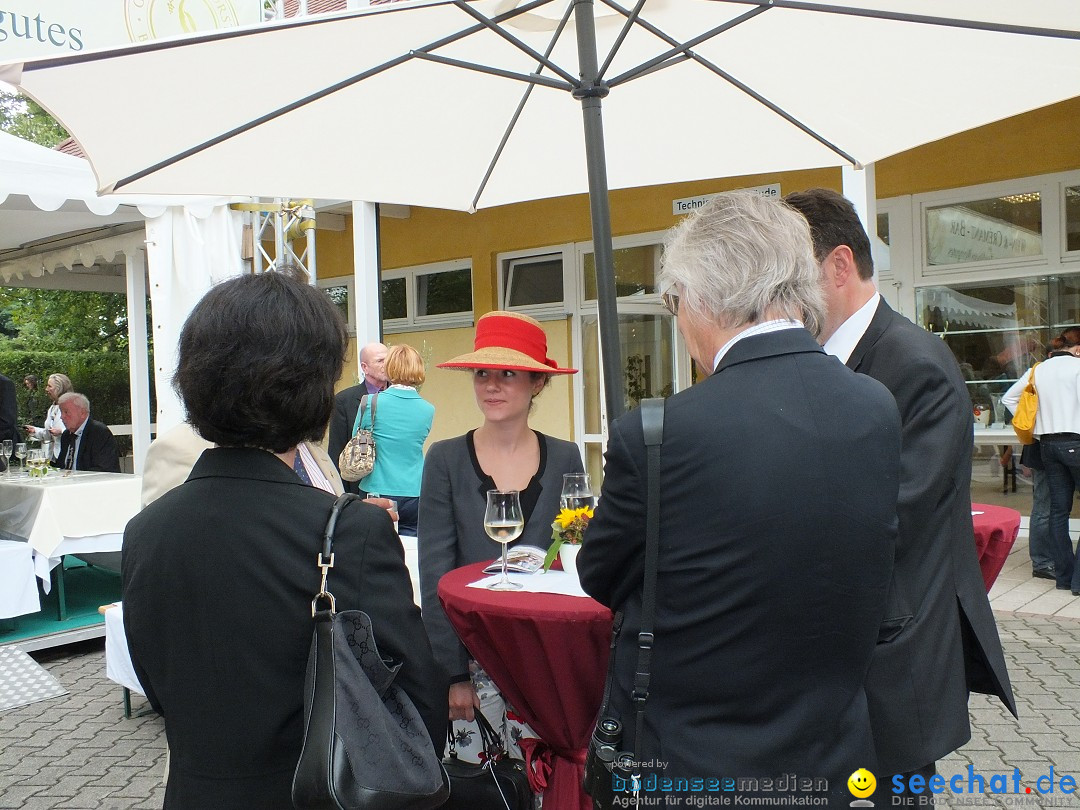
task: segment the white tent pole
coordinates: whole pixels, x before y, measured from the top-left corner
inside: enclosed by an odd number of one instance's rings
[[[842,178],[843,194],[852,202],[872,243],[877,234],[876,190],[875,165],[871,163],[858,169],[846,164],[842,167]],[[875,267],[875,284],[877,284],[877,271]]]
[[[381,322],[378,256],[378,214],[376,203],[361,201],[352,201],[354,276],[353,301],[357,347],[357,377],[362,378],[359,354],[362,347],[368,343],[381,340],[382,333]]]
[[[150,441],[151,425],[149,387],[148,340],[146,325],[146,300],[147,296],[146,277],[146,257],[145,248],[126,255],[126,286],[129,344],[129,365],[134,472],[141,475]]]

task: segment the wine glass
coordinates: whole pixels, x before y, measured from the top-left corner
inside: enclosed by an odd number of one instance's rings
[[[5,475],[10,474],[10,464],[14,447],[12,439],[4,439],[2,445],[5,467]]]
[[[29,470],[29,474],[32,479],[39,478],[43,470],[44,458],[41,448],[32,448],[28,450],[27,461],[27,465]]]
[[[24,442],[15,443],[15,455],[17,459],[19,459],[21,468],[25,468],[24,460],[27,458],[27,444]]]
[[[484,518],[484,529],[490,538],[502,544],[502,574],[500,580],[486,587],[496,590],[514,590],[521,589],[522,585],[509,580],[507,572],[507,546],[522,534],[524,522],[518,491],[488,490],[487,495],[487,502]]]
[[[560,499],[560,508],[565,509],[578,509],[583,508],[596,509],[597,497],[592,493],[590,475],[586,473],[565,473],[563,477],[563,484]]]

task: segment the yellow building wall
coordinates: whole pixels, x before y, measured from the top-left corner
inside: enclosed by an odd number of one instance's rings
[[[411,207],[409,218],[380,218],[382,267],[387,270],[466,258],[472,262],[474,310],[477,318],[497,305],[497,256],[501,253],[591,240],[591,229],[587,196],[579,195],[481,210],[475,214]],[[879,199],[1080,168],[1080,102],[1078,98],[938,141],[878,162],[875,170]],[[679,218],[671,212],[673,199],[779,182],[783,194],[816,186],[842,188],[840,169],[824,169],[697,181],[614,191],[610,194],[613,236],[668,230]],[[472,349],[472,328],[435,330],[387,335],[387,343],[408,342],[431,359],[423,395],[437,407],[431,440],[458,435],[480,423],[467,375],[433,368],[436,363]],[[573,435],[571,388],[568,379],[558,378],[537,402],[531,422],[537,429],[562,438]],[[353,273],[351,217],[347,217],[347,230],[317,232],[318,269],[321,279]],[[564,365],[570,362],[570,321],[546,321],[550,355]],[[354,345],[339,388],[354,384],[356,366]]]
[[[386,346],[408,344],[420,353],[425,363],[426,381],[420,390],[422,396],[437,407],[428,443],[460,435],[480,425],[482,418],[474,397],[471,375],[465,371],[436,368],[437,364],[473,350],[474,328],[462,328],[394,333],[385,336]],[[535,401],[529,423],[533,428],[549,435],[569,439],[573,436],[572,390],[567,375],[556,375],[548,386]],[[548,341],[548,355],[563,367],[571,365],[570,319],[542,322]],[[357,384],[358,380],[352,369],[356,368],[356,340],[352,339],[343,375],[337,386],[338,390]]]

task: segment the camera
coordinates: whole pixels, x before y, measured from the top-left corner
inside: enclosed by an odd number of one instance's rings
[[[597,723],[590,742],[586,758],[583,785],[585,792],[592,797],[594,810],[606,810],[613,807],[616,794],[613,776],[620,776],[620,784],[631,785],[636,760],[632,752],[619,750],[622,742],[622,723],[613,717],[602,717]]]

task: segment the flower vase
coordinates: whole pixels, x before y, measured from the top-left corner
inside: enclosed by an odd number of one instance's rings
[[[580,544],[563,543],[560,547],[559,552],[559,557],[563,570],[571,574],[575,579],[578,578],[576,559],[581,547]]]

